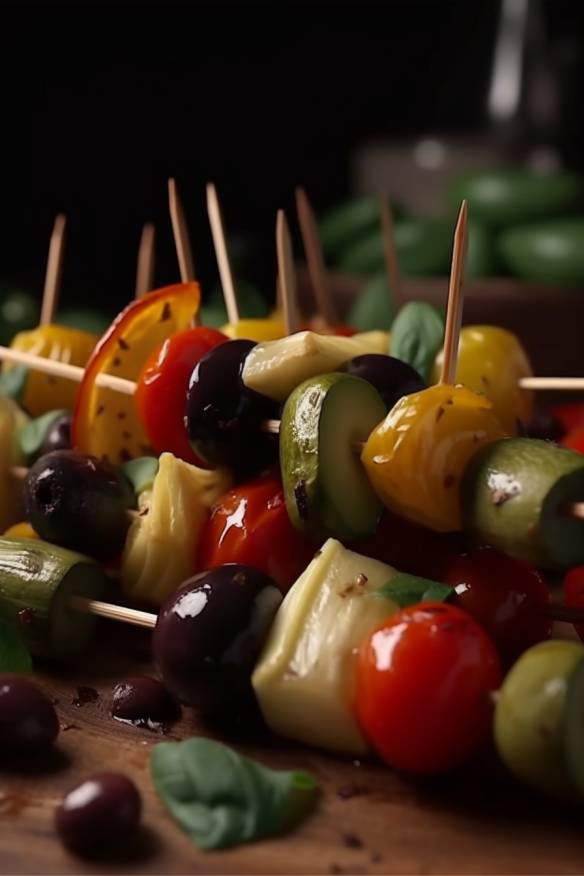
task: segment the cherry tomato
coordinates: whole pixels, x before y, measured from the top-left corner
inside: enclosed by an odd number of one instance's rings
[[[559,405],[555,405],[550,409],[550,413],[561,422],[566,432],[568,432],[578,427],[584,427],[584,403],[580,402],[573,402]]]
[[[458,766],[470,758],[489,738],[492,716],[491,693],[501,685],[502,673],[496,648],[482,629],[470,615],[455,606],[430,602],[408,607],[381,624],[363,644],[357,657],[355,707],[363,732],[379,755],[395,768],[414,773],[427,774],[441,773]]]
[[[177,333],[168,339],[147,360],[139,376],[135,396],[138,412],[152,446],[157,455],[167,450],[186,462],[207,467],[196,455],[190,446],[184,423],[187,390],[192,371],[200,359],[212,349],[227,340],[226,336],[214,328],[194,327]]]
[[[199,564],[201,569],[209,569],[228,563],[239,563],[257,568],[272,577],[284,594],[304,570],[314,555],[315,545],[306,541],[290,522],[286,509],[282,484],[278,477],[269,475],[236,487],[223,496],[213,507],[209,518],[202,533],[199,548]]]
[[[435,580],[441,580],[441,576],[449,563],[465,549],[465,543],[461,534],[439,534],[388,511],[384,511],[376,532],[371,538],[354,543],[350,548],[357,552],[389,564],[401,571]]]
[[[453,602],[466,611],[482,626],[497,647],[504,664],[509,666],[529,647],[549,637],[551,632],[551,623],[548,612],[551,598],[549,589],[539,572],[534,567],[514,559],[490,547],[473,550],[452,560],[441,577],[442,582],[455,587],[456,593]]]
[[[566,605],[571,608],[584,609],[584,566],[579,566],[572,569],[566,574],[563,584],[564,601]],[[575,629],[581,639],[584,641],[584,624],[574,624]]]
[[[584,426],[579,426],[570,431],[561,439],[560,444],[565,447],[579,452],[584,454]]]

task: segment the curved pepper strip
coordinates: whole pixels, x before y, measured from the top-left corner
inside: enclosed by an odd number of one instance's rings
[[[85,367],[99,340],[99,335],[55,324],[47,324],[28,331],[19,332],[13,339],[10,346],[15,350],[29,353],[81,367]],[[28,374],[22,404],[32,417],[37,417],[53,409],[61,408],[69,410],[73,409],[78,389],[78,384],[70,380],[32,370]],[[5,364],[3,369],[8,370],[13,366]]]
[[[136,381],[143,366],[150,354],[172,335],[189,327],[200,305],[200,288],[196,282],[169,286],[150,293],[142,299],[134,301],[119,314],[101,340],[88,363],[79,391],[73,419],[72,436],[73,446],[78,450],[108,459],[116,465],[135,457],[151,454],[147,435],[138,415],[134,397],[96,386],[96,379],[102,372]]]

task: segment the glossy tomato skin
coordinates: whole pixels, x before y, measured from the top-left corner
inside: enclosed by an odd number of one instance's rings
[[[476,548],[464,555],[452,559],[440,580],[456,588],[452,602],[469,613],[483,628],[496,646],[504,664],[508,667],[529,647],[548,638],[551,633],[551,622],[548,616],[551,594],[545,581],[536,568],[512,558],[491,547]]]
[[[147,361],[139,377],[135,397],[139,414],[151,444],[157,455],[166,451],[191,464],[207,467],[194,452],[190,445],[184,423],[184,418],[188,385],[193,370],[201,358],[212,349],[227,340],[226,336],[214,328],[196,327],[177,333],[170,338]]]
[[[560,442],[562,446],[584,454],[584,426],[578,426],[564,435]]]
[[[311,560],[315,550],[314,544],[306,540],[292,525],[286,510],[282,484],[278,476],[268,475],[238,486],[227,493],[215,504],[203,531],[199,548],[198,562],[201,569],[210,569],[228,563],[238,563],[256,568],[273,578],[282,592],[286,593]]]
[[[403,609],[375,630],[363,644],[357,659],[355,695],[355,710],[363,731],[375,750],[384,760],[397,769],[418,774],[438,774],[457,767],[469,759],[490,737],[492,717],[492,692],[498,689],[503,678],[497,651],[483,630],[470,615],[455,606],[428,602]]]
[[[579,566],[570,570],[566,575],[564,579],[563,586],[564,602],[569,608],[584,609],[584,566]],[[584,624],[575,624],[574,627],[580,638],[584,641]]]

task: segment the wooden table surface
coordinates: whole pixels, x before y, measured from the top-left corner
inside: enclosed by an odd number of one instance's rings
[[[197,850],[166,814],[152,790],[147,769],[150,750],[161,738],[178,739],[203,731],[188,710],[166,737],[114,721],[110,715],[111,689],[124,675],[150,673],[148,633],[104,623],[99,629],[100,646],[71,669],[45,669],[37,674],[38,681],[54,696],[62,727],[54,755],[38,764],[23,765],[0,759],[0,870],[1,874],[202,873],[248,874],[255,873],[581,873],[584,868],[584,836],[581,811],[569,809],[531,794],[508,779],[493,757],[456,776],[430,782],[411,782],[379,764],[352,762],[279,742],[268,735],[252,742],[228,740],[240,750],[274,767],[308,769],[316,776],[322,793],[315,813],[290,835],[221,852],[204,853]],[[83,861],[64,851],[53,830],[54,811],[65,790],[95,771],[119,770],[133,777],[142,792],[144,807],[143,829],[121,858]],[[94,687],[100,695],[96,702],[75,706],[79,685]]]

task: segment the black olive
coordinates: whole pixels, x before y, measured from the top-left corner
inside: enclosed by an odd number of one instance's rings
[[[56,829],[63,843],[68,849],[82,855],[101,854],[110,848],[126,842],[132,832],[136,830],[140,821],[142,804],[139,793],[133,782],[122,774],[104,772],[90,777],[68,793],[56,812]]]
[[[526,436],[532,438],[559,442],[566,432],[561,422],[551,412],[540,406],[536,406],[531,419],[526,428]]]
[[[276,417],[278,413],[277,405],[271,400],[245,387],[241,374],[246,357],[255,344],[246,340],[234,340],[215,347],[199,361],[192,374],[187,395],[185,423],[191,445],[196,454],[212,466],[226,466],[232,468],[239,476],[250,475],[268,467],[277,457],[277,437],[262,431],[262,421]]]
[[[59,722],[53,705],[46,695],[27,678],[19,675],[1,674],[0,679],[0,756],[10,753],[34,754],[43,752],[53,744],[59,732]]]
[[[112,709],[112,714],[116,719],[140,726],[152,727],[156,725],[164,725],[178,719],[181,711],[164,686],[159,680],[145,676],[132,676],[123,680],[116,685],[113,692]]]
[[[401,397],[426,389],[426,384],[416,370],[408,364],[396,358],[381,354],[365,354],[356,357],[345,363],[339,370],[361,378],[373,385],[385,403],[389,411]]]
[[[258,655],[263,645],[282,596],[272,579],[258,570],[240,564],[227,564],[196,576],[189,581],[167,601],[159,613],[153,637],[153,654],[167,688],[181,701],[194,707],[204,716],[215,716],[234,711],[245,712],[254,701],[250,678]]]
[[[27,518],[40,537],[46,541],[89,555],[103,561],[114,560],[121,553],[131,519],[127,510],[133,506],[135,499],[129,483],[106,461],[72,451],[63,450],[47,454],[36,461],[29,471],[24,487],[24,499]]]
[[[64,413],[56,418],[50,426],[43,440],[40,453],[43,455],[58,450],[66,450],[71,449],[71,433],[72,417],[70,413]]]

